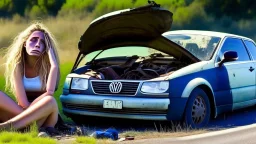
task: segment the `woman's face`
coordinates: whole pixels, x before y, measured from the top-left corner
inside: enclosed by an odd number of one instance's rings
[[[34,31],[29,37],[26,41],[25,45],[24,45],[26,49],[27,54],[31,56],[39,56],[45,51],[46,47],[44,33],[40,31]]]

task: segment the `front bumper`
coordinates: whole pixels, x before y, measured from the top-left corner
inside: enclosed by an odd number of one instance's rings
[[[118,96],[111,96],[91,95],[69,94],[67,95],[61,95],[60,98],[63,108],[63,112],[68,116],[74,114],[78,115],[91,116],[105,117],[118,118],[132,119],[149,120],[167,120],[167,118],[168,108],[170,104],[170,100],[168,97],[164,98],[150,97],[134,97],[128,96],[130,97]],[[106,100],[104,99],[113,100],[119,100],[123,102],[123,107],[121,110],[117,109],[107,109],[103,108],[103,100]]]

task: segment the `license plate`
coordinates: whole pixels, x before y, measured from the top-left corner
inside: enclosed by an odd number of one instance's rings
[[[104,100],[103,103],[103,108],[120,109],[122,109],[122,101],[116,100]]]

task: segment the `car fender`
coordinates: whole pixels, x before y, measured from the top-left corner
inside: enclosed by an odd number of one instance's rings
[[[215,117],[217,116],[216,104],[215,101],[214,93],[212,88],[209,82],[206,80],[202,78],[196,78],[192,80],[186,85],[186,86],[182,93],[181,97],[185,98],[189,98],[190,95],[193,90],[197,87],[201,85],[205,85],[210,89],[213,96],[215,112],[214,118]]]

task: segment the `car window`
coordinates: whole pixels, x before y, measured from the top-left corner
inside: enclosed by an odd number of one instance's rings
[[[255,44],[251,41],[246,40],[244,41],[246,45],[246,46],[250,52],[254,59],[255,61],[256,59],[256,48]]]
[[[224,52],[229,51],[236,51],[238,54],[238,60],[236,61],[249,61],[250,59],[247,51],[241,39],[233,38],[227,38],[224,43],[221,49],[219,57],[219,61],[223,56]]]

